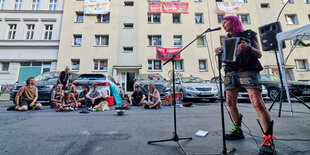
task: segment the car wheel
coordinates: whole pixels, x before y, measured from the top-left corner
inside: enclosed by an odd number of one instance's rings
[[[209,100],[210,102],[214,102],[218,99],[214,98],[210,98]]]
[[[271,88],[270,90],[269,88],[268,94],[271,100],[275,101],[280,91],[278,90],[280,89],[275,88]]]

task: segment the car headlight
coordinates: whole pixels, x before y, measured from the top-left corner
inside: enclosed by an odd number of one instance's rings
[[[194,91],[196,90],[192,87],[190,86],[186,86],[188,87],[184,87],[188,90],[190,90]]]
[[[217,92],[218,88],[217,86],[213,86],[212,88],[215,92],[216,90]]]

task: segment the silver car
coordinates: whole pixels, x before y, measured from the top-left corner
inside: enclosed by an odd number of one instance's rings
[[[102,93],[104,98],[112,95],[110,87],[110,85],[117,85],[115,81],[112,76],[101,74],[92,73],[90,74],[81,74],[78,79],[73,82],[73,85],[75,85],[77,89],[78,93],[79,92],[83,91],[83,87],[86,85],[88,85],[91,91],[93,83],[94,84],[97,84],[97,90],[98,90]],[[120,88],[116,87],[118,90],[117,89],[118,93]]]
[[[204,80],[198,77],[181,77],[176,83],[181,86],[179,86],[181,91],[183,92],[183,100],[188,99],[209,99],[209,101],[214,102],[219,96],[219,91],[217,85],[213,83],[208,83]]]

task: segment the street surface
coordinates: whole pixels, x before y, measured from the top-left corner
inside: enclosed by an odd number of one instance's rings
[[[130,110],[126,111],[124,116],[117,116],[113,106],[111,111],[99,112],[92,112],[88,114],[81,114],[77,111],[67,112],[56,112],[45,105],[43,110],[37,111],[18,112],[5,110],[13,103],[5,101],[0,102],[0,155],[20,154],[27,155],[60,155],[64,154],[73,155],[102,155],[137,154],[145,155],[182,154],[176,143],[172,142],[159,143],[152,145],[146,144],[150,140],[156,140],[172,138],[173,132],[173,108],[165,107],[159,110],[146,110],[141,107],[134,107]],[[190,154],[207,153],[220,153],[222,150],[222,142],[220,116],[220,105],[218,100],[217,103],[209,103],[201,101],[189,108],[177,108],[177,129],[179,137],[193,137],[192,141],[181,141],[181,143]],[[288,103],[285,102],[283,106],[282,117],[277,117],[279,105],[277,102],[271,112],[272,117],[275,121],[274,131],[274,135],[281,140],[275,140],[276,149],[278,154],[310,154],[310,112],[305,106],[293,101],[294,117],[290,116]],[[245,140],[227,141],[227,148],[236,147],[238,155],[242,155],[257,154],[258,148],[255,142],[250,135],[245,133]],[[244,122],[251,130],[253,135],[257,135],[261,137],[262,133],[256,120],[256,114],[250,103],[244,102],[239,104],[240,110],[244,116]],[[193,135],[199,130],[204,130],[210,132],[207,136],[203,138]],[[226,131],[230,130],[232,124],[225,110],[225,119]],[[308,141],[291,141],[286,139],[308,139]],[[255,136],[259,146],[263,139]],[[250,131],[243,125],[243,130],[248,133]],[[271,102],[269,100],[266,107],[270,106]]]

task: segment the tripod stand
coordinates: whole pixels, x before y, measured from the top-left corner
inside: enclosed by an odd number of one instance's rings
[[[274,50],[276,58],[276,61],[278,69],[279,75],[281,86],[280,92],[278,93],[276,98],[273,102],[268,110],[268,111],[272,111],[271,110],[275,103],[276,102],[279,100],[280,104],[279,105],[279,110],[278,117],[281,117],[282,103],[285,98],[283,97],[283,93],[285,90],[283,87],[283,82],[280,66],[278,58],[277,51],[275,48]],[[300,99],[288,90],[286,91],[289,91],[289,95],[293,96],[296,99],[302,104],[308,108],[309,110],[310,108],[307,104],[306,104]],[[291,106],[290,113],[291,111],[291,116],[293,116],[293,112],[292,105],[289,106]],[[285,72],[284,74],[286,74]]]

